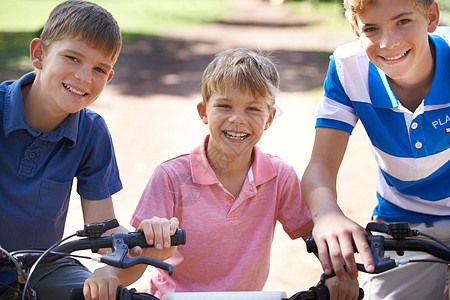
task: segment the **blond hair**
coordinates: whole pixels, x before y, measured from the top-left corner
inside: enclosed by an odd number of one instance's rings
[[[115,19],[107,10],[96,4],[87,1],[77,0],[66,0],[55,7],[51,12],[42,32],[40,37],[45,46],[50,46],[53,42],[68,38],[74,38],[79,37],[90,45],[101,50],[110,55],[112,62],[115,63],[119,55],[122,44],[122,39],[119,27]]]
[[[374,4],[378,0],[343,0],[343,4],[345,9],[345,14],[349,23],[356,27],[357,24],[357,20],[356,22],[357,15],[361,14],[364,12],[368,5]],[[434,0],[410,0],[413,4],[422,14],[426,16],[427,12]]]
[[[255,98],[268,101],[269,106],[273,107],[275,103],[275,98],[278,92],[280,79],[279,74],[275,66],[270,59],[261,52],[257,53],[248,49],[241,48],[227,50],[216,55],[213,61],[207,67],[204,71],[202,79],[202,97],[205,104],[208,102],[212,94],[216,92],[226,92],[227,88],[236,87],[243,91],[250,91]]]

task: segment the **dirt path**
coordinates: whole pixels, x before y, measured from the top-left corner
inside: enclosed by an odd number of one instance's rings
[[[197,115],[195,106],[200,99],[200,84],[202,71],[216,53],[225,49],[235,47],[246,47],[271,51],[281,75],[281,93],[277,100],[278,113],[274,123],[261,140],[260,145],[266,152],[280,156],[293,165],[300,176],[307,165],[314,137],[314,123],[319,93],[313,94],[307,91],[321,86],[327,67],[327,56],[338,44],[353,39],[349,32],[340,36],[322,37],[311,35],[305,28],[305,23],[288,15],[286,8],[270,7],[265,2],[254,0],[230,0],[233,8],[224,22],[192,27],[171,31],[160,38],[139,38],[125,45],[116,69],[116,75],[101,97],[92,107],[105,118],[113,138],[124,187],[114,198],[119,222],[131,229],[128,223],[141,194],[155,166],[166,159],[188,151],[199,143],[207,132]],[[339,194],[341,206],[346,213],[362,224],[368,221],[374,201],[375,179],[376,169],[361,127],[357,126],[341,169]],[[291,241],[279,227],[273,245],[271,272],[265,290],[284,290],[289,295],[315,284],[321,273],[320,267],[314,255],[307,254],[303,241]],[[74,192],[66,229],[67,233],[77,230],[82,221],[78,198]],[[141,290],[145,289],[154,270],[149,268],[144,277],[133,286]],[[98,265],[90,265],[93,269]]]

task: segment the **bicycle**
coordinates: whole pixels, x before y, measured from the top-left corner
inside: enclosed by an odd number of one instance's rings
[[[154,246],[146,243],[144,232],[114,233],[108,236],[102,236],[107,230],[120,226],[116,219],[110,219],[100,223],[90,223],[85,225],[83,230],[79,230],[75,233],[63,239],[46,250],[19,250],[10,253],[1,247],[0,248],[4,255],[0,260],[0,268],[10,268],[16,270],[16,276],[17,278],[16,287],[9,287],[16,290],[17,295],[16,299],[29,300],[33,300],[37,299],[37,294],[29,287],[29,280],[37,264],[42,263],[50,262],[62,257],[67,256],[89,259],[116,267],[121,268],[127,268],[139,264],[144,264],[151,265],[166,271],[171,275],[173,272],[173,267],[166,263],[146,257],[139,256],[131,258],[127,256],[128,250],[136,246],[145,248]],[[71,254],[72,252],[82,250],[90,250],[96,254],[100,248],[113,248],[112,252],[96,257],[91,257]],[[184,229],[178,229],[171,237],[171,245],[176,246],[186,244],[186,234]],[[65,241],[75,236],[82,238],[76,240],[65,242]]]
[[[370,233],[374,232],[385,233],[393,238],[377,235],[367,236],[367,240],[373,254],[375,265],[375,269],[374,273],[381,273],[396,267],[401,264],[424,261],[428,262],[450,264],[450,247],[433,237],[422,233],[416,230],[411,230],[408,223],[396,223],[384,224],[372,222],[366,226],[366,231]],[[328,288],[324,285],[326,280],[334,276],[334,271],[329,275],[322,274],[319,286],[312,287],[307,291],[302,291],[288,298],[284,292],[249,292],[187,293],[170,293],[163,296],[160,300],[181,300],[194,299],[199,300],[203,299],[230,300],[234,299],[257,300],[267,299],[276,300],[324,300],[329,299],[329,295]],[[391,250],[395,251],[400,255],[405,251],[419,251],[426,252],[440,259],[441,260],[402,260],[398,261],[384,256],[384,250]],[[132,289],[127,289],[120,286],[116,299],[124,300],[143,299],[159,299],[147,293],[139,293]],[[312,237],[308,237],[306,243],[308,253],[317,253],[317,247]],[[428,237],[431,241],[412,239],[411,237],[421,235]],[[359,271],[366,272],[362,264],[357,264]],[[363,298],[363,292],[360,288],[359,300]],[[72,298],[75,300],[84,298]],[[353,251],[357,252],[356,246]]]

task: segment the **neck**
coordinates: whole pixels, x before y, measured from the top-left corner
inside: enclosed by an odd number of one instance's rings
[[[39,101],[40,97],[40,93],[38,89],[35,84],[29,84],[21,88],[22,95],[25,114],[28,123],[33,129],[46,133],[55,130],[59,125],[68,115],[62,114],[56,115],[51,113],[48,107]]]
[[[206,152],[209,164],[214,171],[216,175],[219,179],[222,177],[231,177],[235,176],[240,177],[243,175],[245,177],[254,160],[254,156],[253,151],[247,154],[242,154],[237,156],[231,157],[227,156],[222,150],[212,146],[213,145],[206,145]]]
[[[424,58],[424,68],[416,71],[412,79],[407,78],[391,79],[389,77],[389,82],[394,93],[399,101],[412,112],[414,112],[423,100],[428,92],[433,80],[435,71],[435,50],[434,46],[431,42],[429,55]]]

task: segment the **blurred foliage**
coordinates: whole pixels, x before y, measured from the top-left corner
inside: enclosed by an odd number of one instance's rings
[[[90,0],[105,8],[113,14],[119,24],[125,41],[139,35],[149,35],[153,36],[162,34],[165,30],[169,30],[174,27],[187,26],[203,23],[221,21],[229,8],[224,0],[113,0]],[[33,70],[29,57],[29,44],[32,39],[39,36],[40,32],[46,21],[50,12],[62,0],[0,0],[0,66],[3,78],[12,78],[26,71]]]
[[[440,23],[441,25],[450,26],[450,0],[436,0],[439,6],[441,15],[440,16]],[[338,5],[342,7],[342,0],[286,0],[286,3],[305,3],[310,4],[314,6],[317,6],[327,4],[331,4]]]

